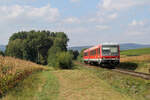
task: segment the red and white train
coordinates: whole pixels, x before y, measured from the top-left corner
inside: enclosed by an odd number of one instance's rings
[[[101,64],[107,64],[118,65],[120,62],[120,46],[118,44],[114,44],[110,43],[111,44],[100,44],[98,45],[85,50],[84,51],[83,59],[86,64],[89,63],[89,64],[94,63],[96,63],[100,65]]]

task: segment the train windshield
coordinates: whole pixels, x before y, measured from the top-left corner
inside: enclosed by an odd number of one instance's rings
[[[119,49],[118,51],[118,46],[116,45],[103,45],[102,48],[102,55],[105,56],[118,56],[119,54],[118,53]]]

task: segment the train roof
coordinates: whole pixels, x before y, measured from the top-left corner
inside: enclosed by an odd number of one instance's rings
[[[89,50],[93,50],[103,45],[110,45],[108,46],[113,45],[120,45],[116,43],[103,43],[92,47],[85,50],[84,51],[84,52],[88,52]]]

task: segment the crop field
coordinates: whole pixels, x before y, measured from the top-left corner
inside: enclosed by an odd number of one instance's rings
[[[142,48],[144,49],[140,49],[126,50],[121,52],[121,64],[117,67],[125,69],[132,70],[139,72],[150,73],[150,48]]]
[[[142,48],[140,49],[134,49],[121,51],[121,55],[132,56],[137,56],[146,54],[150,54],[150,48]]]
[[[0,56],[0,96],[5,95],[6,92],[15,86],[18,82],[23,80],[28,76],[34,72],[36,72],[44,70],[45,69],[41,66],[28,61],[25,61],[9,57],[4,57]]]

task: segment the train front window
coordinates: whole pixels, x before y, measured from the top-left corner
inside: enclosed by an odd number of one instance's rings
[[[118,56],[118,46],[113,45],[115,46],[113,46],[109,45],[111,46],[107,45],[103,45],[102,48],[102,55],[105,56]]]

